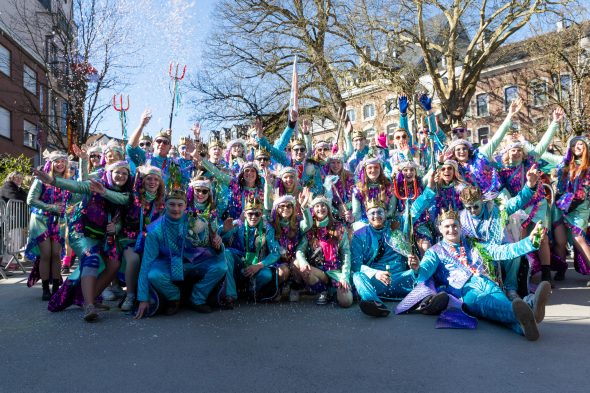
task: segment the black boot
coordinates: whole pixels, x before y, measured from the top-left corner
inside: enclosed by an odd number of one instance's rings
[[[58,279],[54,279],[52,285],[52,289],[51,293],[52,295],[56,293],[59,289],[60,285],[60,280]]]
[[[42,300],[45,301],[49,301],[51,297],[51,293],[49,287],[49,280],[42,280],[42,292],[43,290],[42,296]]]
[[[550,266],[541,266],[541,281],[546,281],[550,283],[552,288],[554,286],[552,281],[551,272]]]

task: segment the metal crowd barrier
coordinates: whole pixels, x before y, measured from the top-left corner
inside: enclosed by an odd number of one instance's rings
[[[6,203],[0,199],[0,237],[1,241],[0,250],[0,255],[2,255],[2,261],[0,264],[0,275],[6,279],[6,272],[11,265],[15,264],[26,274],[26,270],[21,261],[18,254],[24,254],[25,247],[27,242],[28,227],[30,215],[28,206],[25,202],[17,200],[10,200]]]

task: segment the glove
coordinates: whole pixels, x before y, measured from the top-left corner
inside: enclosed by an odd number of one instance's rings
[[[408,100],[406,96],[402,96],[398,97],[398,104],[400,112],[402,115],[406,115],[407,113],[408,104]]]
[[[432,98],[430,97],[426,94],[422,94],[419,98],[419,101],[422,107],[427,111],[431,110],[432,108]]]

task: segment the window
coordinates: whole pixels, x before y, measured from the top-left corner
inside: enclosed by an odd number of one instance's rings
[[[531,83],[532,103],[536,107],[540,107],[546,105],[548,100],[547,91],[547,85],[545,81],[542,80],[532,81]]]
[[[386,132],[388,136],[393,136],[394,133],[398,128],[399,127],[398,124],[394,123],[387,125],[386,130]]]
[[[23,84],[24,88],[33,94],[37,95],[37,77],[35,71],[27,65],[23,65]]]
[[[67,102],[63,102],[62,105],[62,110],[61,115],[62,123],[61,127],[62,133],[63,135],[67,135],[67,122],[68,108],[68,104]]]
[[[10,51],[6,48],[4,46],[0,45],[0,72],[4,73],[5,75],[10,76],[11,74],[11,55]]]
[[[367,140],[371,140],[374,139],[375,135],[375,130],[374,128],[370,128],[365,130],[367,136]]]
[[[11,115],[10,111],[2,107],[0,107],[0,136],[10,139],[11,137]]]
[[[477,116],[480,117],[485,117],[489,116],[488,101],[488,95],[487,93],[483,93],[476,96],[477,112]]]
[[[41,113],[44,112],[45,96],[45,91],[44,86],[40,84],[39,87],[39,110]]]
[[[518,88],[515,86],[509,86],[504,89],[504,110],[507,112],[509,108],[511,103],[518,97]]]
[[[25,120],[23,128],[24,128],[24,139],[23,144],[26,146],[36,149],[37,147],[37,127],[33,124]]]
[[[356,116],[355,111],[354,109],[348,109],[346,113],[347,113],[348,119],[352,122],[354,122],[356,120]]]
[[[488,142],[490,132],[490,128],[487,126],[483,127],[481,127],[477,129],[477,133],[478,139],[479,144],[484,144]]]
[[[571,92],[572,85],[571,76],[567,74],[563,75],[560,75],[560,84],[559,88],[560,88],[559,96],[561,100],[565,101],[569,100]]]
[[[391,114],[397,107],[397,100],[394,98],[390,98],[385,101],[385,113],[387,114]]]
[[[372,104],[368,104],[363,107],[363,117],[366,121],[366,119],[374,118],[375,116],[375,106]]]

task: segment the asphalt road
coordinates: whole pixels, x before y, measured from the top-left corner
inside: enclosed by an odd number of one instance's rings
[[[570,270],[564,283],[554,290],[545,320],[540,326],[541,338],[536,342],[530,342],[506,328],[481,320],[476,330],[438,330],[434,328],[436,318],[419,315],[391,316],[385,319],[375,319],[364,316],[355,304],[351,309],[340,309],[334,306],[316,306],[310,299],[294,304],[242,304],[234,311],[220,311],[205,316],[185,309],[172,318],[163,316],[137,321],[119,311],[103,312],[101,321],[94,324],[83,323],[81,309],[74,307],[60,313],[49,313],[40,298],[40,287],[29,289],[22,273],[0,282],[0,392],[364,392],[586,392],[590,391],[588,372],[590,344],[590,288],[586,287],[586,279]]]

